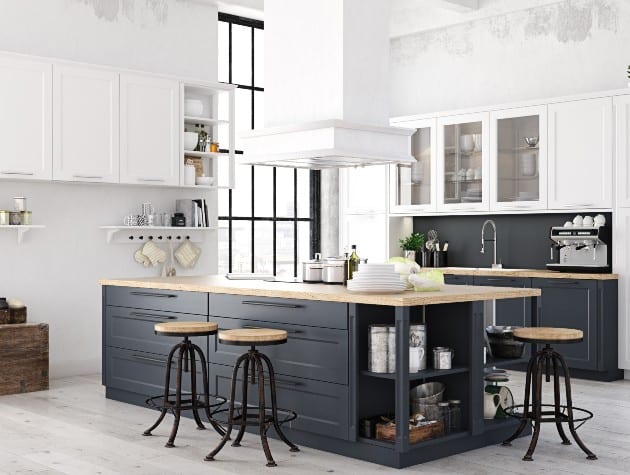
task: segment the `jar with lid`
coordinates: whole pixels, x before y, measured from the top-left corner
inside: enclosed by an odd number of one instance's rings
[[[0,324],[5,324],[10,323],[10,313],[9,306],[6,300],[6,298],[2,297],[0,297]]]
[[[451,423],[450,418],[450,407],[449,402],[439,402],[437,403],[439,414],[439,420],[443,422],[444,434],[445,435],[450,433],[450,427]]]
[[[449,432],[453,433],[461,431],[462,411],[461,404],[461,400],[449,400],[450,416],[450,428]]]

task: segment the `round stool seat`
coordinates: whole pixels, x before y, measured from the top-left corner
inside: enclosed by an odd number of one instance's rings
[[[284,330],[264,328],[242,328],[240,329],[225,330],[219,332],[219,342],[225,344],[249,346],[250,345],[262,346],[282,344],[287,342],[287,332]]]
[[[154,328],[155,334],[165,336],[208,336],[216,333],[218,329],[218,325],[213,322],[165,322],[155,324]]]
[[[568,343],[581,342],[583,339],[583,330],[564,328],[540,327],[516,328],[513,333],[515,339],[519,341],[531,343],[541,343],[545,344],[550,343]]]

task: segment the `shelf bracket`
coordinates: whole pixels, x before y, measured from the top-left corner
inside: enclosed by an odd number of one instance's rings
[[[107,244],[110,244],[112,242],[114,235],[120,230],[118,229],[107,229],[106,232],[106,240]]]

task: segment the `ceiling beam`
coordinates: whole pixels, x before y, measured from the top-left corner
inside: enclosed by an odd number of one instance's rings
[[[479,0],[436,0],[435,2],[439,7],[463,13],[467,13],[479,9]]]

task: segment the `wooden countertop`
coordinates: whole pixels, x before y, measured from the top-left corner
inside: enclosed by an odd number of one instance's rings
[[[502,287],[448,285],[440,292],[421,292],[407,291],[396,294],[372,294],[349,292],[345,286],[337,285],[274,282],[242,280],[229,280],[217,274],[207,276],[188,276],[120,279],[100,279],[99,284],[106,286],[117,286],[165,290],[200,292],[309,300],[394,306],[418,306],[489,300],[541,296],[541,289],[510,288]]]
[[[488,276],[534,278],[565,279],[600,280],[618,280],[618,274],[586,273],[577,273],[563,272],[548,270],[526,269],[499,269],[495,270],[486,268],[451,267],[439,268],[444,274],[457,275]]]

